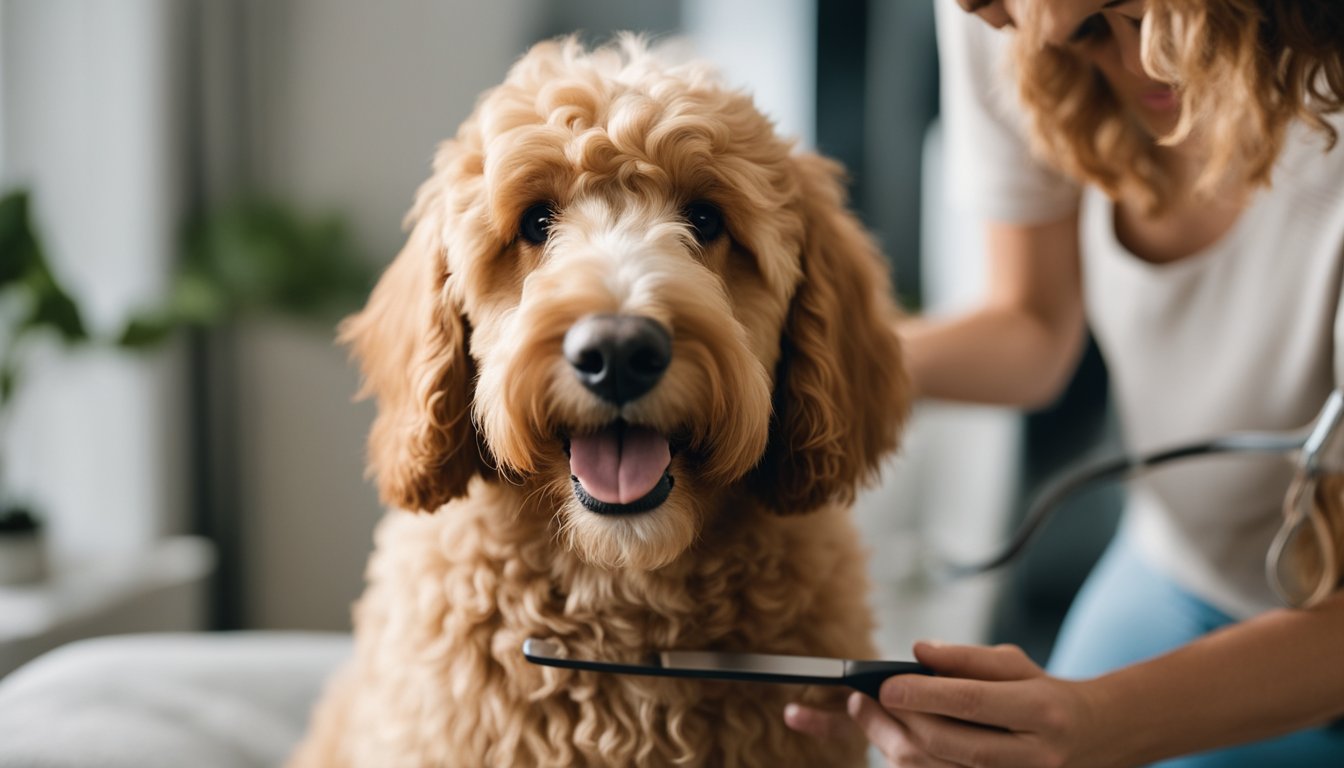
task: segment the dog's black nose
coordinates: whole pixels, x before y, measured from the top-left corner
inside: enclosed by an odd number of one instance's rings
[[[564,355],[579,379],[587,389],[605,400],[618,405],[631,401],[645,394],[659,381],[671,362],[671,337],[665,327],[656,321],[642,316],[618,314],[588,315],[574,324],[566,333],[563,344]]]

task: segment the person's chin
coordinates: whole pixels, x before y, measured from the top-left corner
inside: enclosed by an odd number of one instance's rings
[[[1172,133],[1180,122],[1180,110],[1156,110],[1140,105],[1132,110],[1132,114],[1148,135],[1155,141],[1159,141]]]
[[[1138,98],[1132,106],[1131,110],[1147,132],[1156,139],[1160,139],[1170,134],[1179,123],[1181,114],[1180,102],[1174,98],[1168,99],[1154,98]]]

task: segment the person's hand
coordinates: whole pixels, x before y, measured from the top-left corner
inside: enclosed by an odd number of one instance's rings
[[[916,643],[915,657],[940,676],[904,675],[887,680],[880,691],[880,704],[859,693],[848,699],[848,716],[793,704],[785,709],[785,721],[793,729],[822,738],[833,738],[859,728],[893,766],[966,766],[971,767],[1104,765],[1106,752],[1094,703],[1087,698],[1082,685],[1049,677],[1017,647],[942,646],[930,643]]]
[[[996,28],[1013,25],[1014,21],[1008,0],[957,0],[958,4],[967,12],[975,14],[991,25]]]

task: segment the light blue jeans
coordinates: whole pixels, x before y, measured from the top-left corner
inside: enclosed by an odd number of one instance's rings
[[[1166,579],[1143,562],[1123,532],[1116,537],[1079,592],[1065,620],[1049,664],[1049,671],[1057,676],[1076,679],[1087,678],[1164,653],[1231,622],[1232,618]],[[1281,766],[1300,768],[1344,766],[1344,726],[1308,730],[1261,742],[1165,761],[1158,764],[1163,768],[1265,768]]]

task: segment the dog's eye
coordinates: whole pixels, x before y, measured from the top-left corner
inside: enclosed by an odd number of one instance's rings
[[[700,243],[705,244],[717,239],[724,231],[724,221],[722,211],[716,206],[711,203],[703,201],[698,201],[688,204],[683,212],[686,219],[695,231],[697,239]]]
[[[547,240],[554,215],[554,207],[552,203],[546,202],[535,204],[526,209],[521,218],[519,226],[519,232],[523,238],[534,244],[541,244]]]

